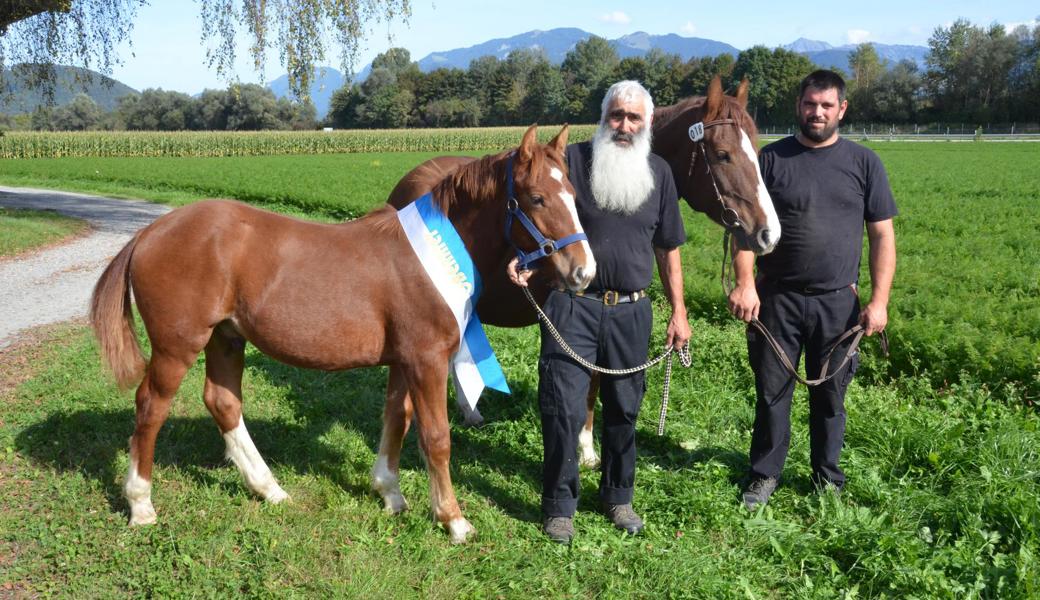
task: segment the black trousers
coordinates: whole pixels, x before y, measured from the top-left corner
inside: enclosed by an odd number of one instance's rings
[[[590,383],[590,372],[564,353],[543,324],[539,368],[539,395],[543,440],[543,515],[553,517],[570,517],[576,510],[580,487],[577,452],[578,437],[586,418],[586,399]],[[631,303],[608,306],[599,301],[575,296],[564,292],[552,291],[543,308],[568,344],[586,360],[607,368],[625,368],[639,365],[646,361],[652,324],[652,309],[648,297]],[[633,495],[636,457],[635,426],[645,388],[645,371],[625,376],[602,375],[600,381],[602,409],[600,500],[612,504],[631,503]]]
[[[759,319],[773,335],[792,361],[797,367],[804,347],[806,362],[806,375],[811,379],[821,376],[822,361],[838,337],[858,322],[859,304],[855,290],[851,286],[820,294],[808,294],[780,288],[761,280],[758,285],[761,304]],[[749,326],[747,332],[749,359],[756,378],[756,413],[750,451],[750,469],[752,478],[779,477],[789,449],[791,401],[796,381],[784,368],[766,341],[756,329]],[[810,459],[814,481],[819,484],[829,483],[841,487],[845,481],[845,475],[838,465],[846,424],[844,396],[860,360],[857,354],[840,374],[824,384],[809,388],[809,415]],[[844,350],[838,349],[829,368],[837,367]]]

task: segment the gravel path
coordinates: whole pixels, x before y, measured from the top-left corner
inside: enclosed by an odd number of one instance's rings
[[[20,333],[31,328],[86,316],[90,294],[103,269],[135,232],[171,209],[165,206],[139,201],[118,200],[89,195],[22,188],[0,187],[0,206],[9,208],[52,209],[62,214],[89,221],[93,231],[84,237],[22,257],[0,260],[0,349],[11,345]]]

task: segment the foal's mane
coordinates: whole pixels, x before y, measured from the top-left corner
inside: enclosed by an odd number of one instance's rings
[[[525,180],[527,187],[537,186],[544,171],[543,164],[549,155],[561,165],[566,165],[561,156],[549,147],[537,145],[531,150],[531,161],[522,164],[515,155],[520,150],[510,150],[492,155],[487,155],[473,162],[463,165],[436,184],[432,191],[435,203],[446,215],[452,206],[462,202],[480,203],[497,198],[504,190],[506,183],[506,161],[509,154],[514,154],[513,165],[513,176],[514,182]]]

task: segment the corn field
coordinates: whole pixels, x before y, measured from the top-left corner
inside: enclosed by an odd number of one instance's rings
[[[526,127],[496,127],[492,128],[382,130],[222,132],[122,132],[8,132],[0,136],[0,159],[12,159],[79,157],[204,157],[377,152],[455,152],[496,150],[518,145]],[[570,140],[579,140],[591,138],[595,125],[571,126]],[[560,130],[558,126],[546,126],[539,129],[539,140],[545,143]]]

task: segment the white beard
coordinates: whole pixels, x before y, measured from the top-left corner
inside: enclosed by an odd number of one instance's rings
[[[650,149],[650,128],[646,127],[636,135],[630,146],[619,146],[612,138],[614,131],[609,126],[601,125],[592,141],[593,152],[590,181],[590,185],[596,205],[603,210],[628,215],[635,213],[648,199],[655,186],[653,173],[648,160]]]

